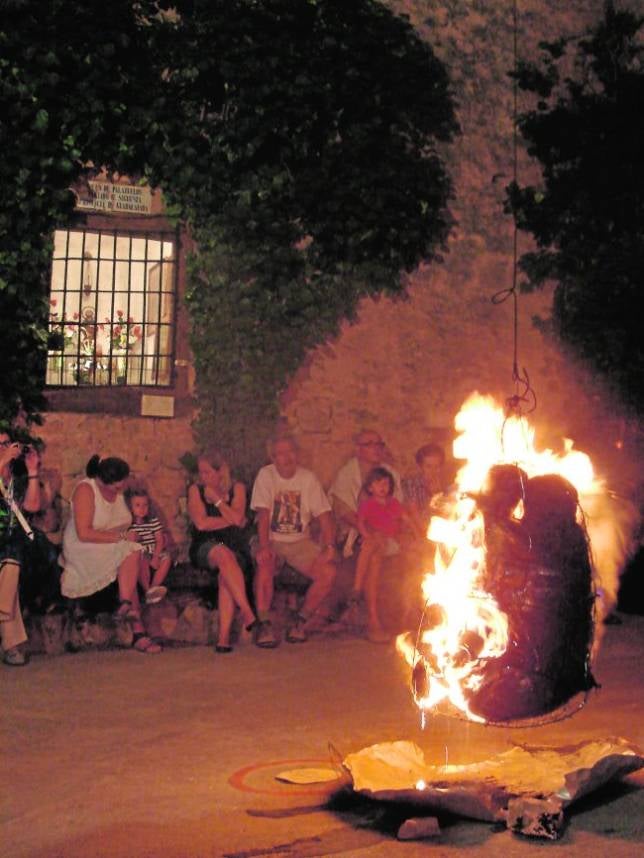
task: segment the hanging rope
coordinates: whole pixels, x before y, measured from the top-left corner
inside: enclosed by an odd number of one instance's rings
[[[513,241],[512,284],[510,288],[497,291],[490,300],[496,305],[502,304],[511,296],[513,303],[513,350],[512,379],[514,386],[514,394],[506,399],[506,408],[508,415],[519,415],[536,410],[537,401],[536,394],[530,383],[529,377],[525,367],[519,368],[518,351],[519,336],[517,275],[518,267],[518,229],[514,218]],[[514,64],[513,87],[513,123],[512,146],[513,182],[516,187],[518,181],[518,80],[517,76],[518,66],[518,19],[517,0],[513,0],[513,60]]]

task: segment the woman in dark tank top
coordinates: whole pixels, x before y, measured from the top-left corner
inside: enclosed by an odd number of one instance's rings
[[[191,523],[190,561],[194,566],[218,573],[219,625],[216,651],[222,653],[231,652],[230,633],[235,611],[239,607],[243,624],[250,629],[257,619],[247,597],[244,570],[252,569],[247,535],[246,490],[243,483],[232,481],[228,464],[220,453],[216,451],[198,456],[198,478],[188,489],[188,511]]]

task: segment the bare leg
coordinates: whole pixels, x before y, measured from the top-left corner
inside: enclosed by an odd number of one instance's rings
[[[275,560],[271,557],[261,562],[257,562],[254,582],[255,598],[258,613],[261,618],[265,618],[270,610],[273,598],[274,586]]]
[[[132,552],[122,562],[117,575],[120,602],[130,602],[132,606],[132,612],[140,617],[140,605],[137,587],[139,577],[140,565],[140,561],[139,552]],[[137,627],[133,630],[137,633]]]
[[[21,612],[18,589],[20,566],[12,561],[6,561],[0,567],[0,634],[2,641],[2,647],[5,652],[25,642],[27,638]]]
[[[360,593],[364,590],[366,577],[367,579],[372,556],[377,549],[377,545],[370,539],[365,539],[358,555],[356,566],[355,580],[353,589],[355,593]]]
[[[247,598],[244,577],[234,554],[226,546],[214,546],[208,554],[208,561],[211,568],[218,568],[220,580],[219,592],[221,598],[222,584],[233,602],[233,610],[235,605],[239,607],[244,625],[248,625],[254,621],[255,616]]]
[[[158,567],[156,569],[153,568],[152,586],[158,586],[162,585],[171,567],[172,563],[171,557],[166,555],[160,559]]]
[[[219,621],[217,646],[229,646],[230,642],[230,632],[235,610],[235,603],[231,593],[220,574],[218,589],[218,609]]]
[[[150,561],[148,556],[144,552],[140,552],[139,574],[138,579],[144,591],[148,590],[150,586]]]
[[[380,575],[383,563],[383,555],[378,551],[374,551],[371,556],[371,560],[365,585],[365,594],[367,607],[369,636],[380,636],[384,633],[382,627],[378,613],[378,602]]]
[[[313,580],[308,590],[300,613],[306,620],[314,615],[321,603],[331,591],[336,575],[336,567],[333,562],[322,559],[322,555],[318,555],[311,568],[304,574]]]

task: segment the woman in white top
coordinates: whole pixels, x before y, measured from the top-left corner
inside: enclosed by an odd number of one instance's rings
[[[63,538],[64,569],[61,580],[61,592],[68,598],[80,598],[92,595],[117,580],[120,603],[117,613],[117,619],[131,620],[134,635],[133,647],[142,653],[158,653],[162,648],[146,634],[142,623],[137,586],[139,568],[138,555],[142,547],[136,540],[136,534],[128,530],[132,519],[123,494],[130,471],[128,463],[116,457],[101,458],[95,454],[89,461],[86,468],[87,477],[76,486],[71,501],[72,514],[66,527]]]

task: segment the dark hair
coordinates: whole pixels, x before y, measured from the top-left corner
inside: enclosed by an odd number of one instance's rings
[[[109,485],[125,479],[129,476],[130,470],[129,464],[125,461],[116,457],[109,457],[102,459],[96,453],[88,462],[86,468],[86,475],[90,478],[98,477],[104,484]]]
[[[423,461],[430,456],[435,456],[441,459],[441,464],[445,464],[445,454],[443,448],[437,444],[431,443],[419,447],[415,455],[415,460],[418,466],[421,466]]]
[[[131,503],[134,498],[145,498],[148,500],[149,508],[148,519],[151,514],[151,500],[148,491],[142,486],[131,486],[124,493],[124,497],[127,505],[131,512]]]
[[[393,476],[389,470],[383,467],[378,466],[370,470],[365,479],[363,486],[364,492],[369,493],[371,487],[374,482],[386,479],[389,484],[389,495],[393,495],[395,486],[395,484]]]
[[[134,498],[141,497],[146,498],[150,501],[150,497],[148,491],[144,488],[140,486],[135,486],[127,489],[124,494],[125,499],[129,507],[130,501]]]

